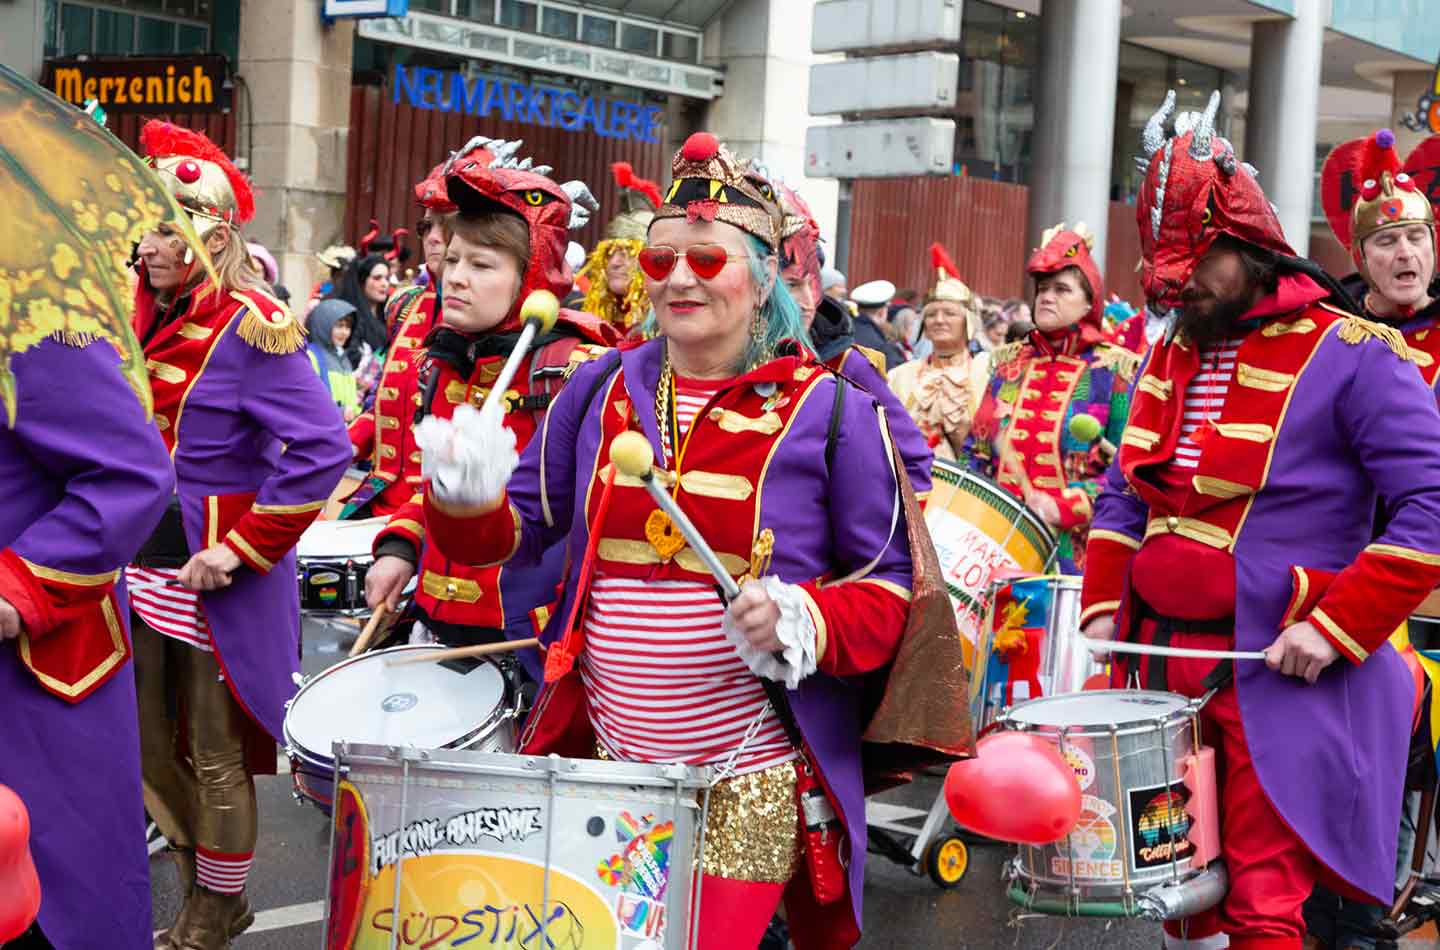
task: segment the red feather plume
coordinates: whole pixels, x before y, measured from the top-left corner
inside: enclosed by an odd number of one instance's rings
[[[363,234],[357,243],[360,256],[365,256],[369,251],[370,244],[376,240],[380,234],[380,227],[377,218],[371,218],[368,223],[370,228],[365,234]]]
[[[254,194],[250,181],[233,163],[227,155],[204,134],[159,120],[150,120],[141,128],[140,145],[148,157],[157,158],[180,156],[211,162],[219,166],[227,177],[236,201],[236,219],[243,224],[254,217]]]
[[[657,210],[662,205],[662,197],[658,184],[652,181],[638,177],[634,172],[633,167],[629,162],[613,162],[611,169],[617,186],[623,189],[636,190],[646,197]]]
[[[941,243],[937,242],[931,245],[930,252],[932,268],[942,271],[948,276],[959,279],[961,273]]]
[[[1393,178],[1401,172],[1402,167],[1394,146],[1394,136],[1387,130],[1383,129],[1366,138],[1360,157],[1354,184],[1358,187],[1368,180],[1378,181],[1382,172],[1389,172]]]

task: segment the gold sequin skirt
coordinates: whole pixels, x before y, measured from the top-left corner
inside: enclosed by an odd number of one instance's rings
[[[704,874],[754,883],[788,883],[798,867],[801,856],[800,847],[796,764],[792,761],[754,772],[721,780],[710,788],[700,869]],[[609,755],[597,747],[596,758],[611,759]]]

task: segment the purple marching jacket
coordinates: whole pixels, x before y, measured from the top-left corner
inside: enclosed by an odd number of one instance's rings
[[[0,733],[0,783],[14,788],[31,813],[31,847],[43,888],[39,925],[59,950],[139,950],[153,946],[148,860],[141,827],[142,804],[135,686],[125,631],[127,608],[116,576],[160,518],[173,484],[164,446],[136,393],[121,375],[116,347],[102,340],[75,347],[50,338],[10,358],[16,384],[16,417],[12,427],[0,416],[0,477],[8,493],[0,511],[0,594],[20,610],[27,639],[0,643],[0,698],[6,722]]]
[[[1352,885],[1387,904],[1393,896],[1396,844],[1415,688],[1403,660],[1385,640],[1434,584],[1440,560],[1440,411],[1414,364],[1392,353],[1405,349],[1395,332],[1315,306],[1252,332],[1237,356],[1238,386],[1227,399],[1218,429],[1222,437],[1206,444],[1195,481],[1200,492],[1238,500],[1238,505],[1188,517],[1155,518],[1126,475],[1127,445],[1160,452],[1165,436],[1151,420],[1156,398],[1182,398],[1182,386],[1170,386],[1155,372],[1173,345],[1156,345],[1135,388],[1136,400],[1118,458],[1096,503],[1093,527],[1110,547],[1137,547],[1147,535],[1168,530],[1196,539],[1219,533],[1234,557],[1236,577],[1235,648],[1262,651],[1291,623],[1309,619],[1343,654],[1311,685],[1252,661],[1237,662],[1235,682],[1246,738],[1261,785],[1277,812],[1319,860]],[[1130,626],[1128,570],[1126,559],[1101,556],[1086,574],[1086,618],[1119,603],[1119,635]],[[1243,412],[1269,398],[1279,411],[1251,419]],[[1383,502],[1388,521],[1380,537],[1373,537],[1376,505]],[[1255,441],[1265,449],[1244,464],[1235,461],[1254,448]]]

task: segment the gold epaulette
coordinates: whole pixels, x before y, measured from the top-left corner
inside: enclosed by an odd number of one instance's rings
[[[1099,366],[1109,369],[1125,383],[1133,382],[1143,357],[1138,353],[1112,343],[1103,342],[1095,347],[1096,362]]]
[[[283,302],[259,290],[249,290],[243,293],[236,292],[231,295],[244,304],[246,311],[239,321],[236,333],[247,344],[266,353],[277,355],[283,355],[299,351],[306,346],[306,330],[293,316]]]
[[[1402,333],[1398,328],[1366,319],[1361,317],[1346,314],[1340,322],[1338,337],[1345,343],[1357,345],[1368,339],[1377,338],[1384,342],[1390,350],[1402,359],[1416,363],[1416,357],[1406,342]],[[1323,304],[1328,309],[1335,309]]]
[[[564,370],[564,374],[567,379],[581,364],[598,358],[611,350],[611,348],[600,344],[578,343],[570,352],[567,359],[567,364]]]
[[[853,348],[863,356],[882,377],[887,374],[885,355],[878,350],[854,343]]]

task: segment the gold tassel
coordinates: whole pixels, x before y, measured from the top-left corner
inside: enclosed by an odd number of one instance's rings
[[[1383,341],[1397,356],[1408,361],[1414,361],[1410,349],[1405,341],[1402,333],[1396,328],[1355,316],[1348,316],[1343,321],[1337,336],[1345,343],[1356,345],[1370,338],[1377,338]]]
[[[306,341],[305,329],[285,310],[277,310],[269,320],[251,306],[240,321],[236,332],[240,338],[248,344],[266,353],[280,355],[296,352],[304,348]]]

